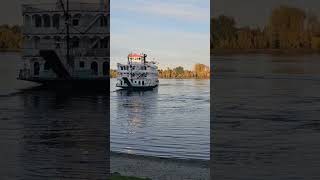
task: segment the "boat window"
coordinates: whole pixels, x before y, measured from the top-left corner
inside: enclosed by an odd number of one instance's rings
[[[100,26],[103,27],[107,27],[108,25],[108,18],[105,16],[101,16],[100,19]]]
[[[43,15],[44,28],[45,27],[50,27],[51,25],[51,20],[50,22],[51,19],[49,15]]]
[[[142,85],[144,85],[144,81],[142,81]]]
[[[79,19],[73,19],[72,22],[73,27],[74,26],[78,26],[79,24]]]
[[[110,67],[109,66],[109,61],[108,63],[107,61],[103,63],[103,74],[104,76],[108,76],[109,75],[109,71]]]
[[[141,83],[139,80],[138,82],[139,86]]]
[[[35,27],[41,27],[42,25],[42,20],[40,15],[35,15],[33,16],[34,22]]]
[[[120,69],[123,70],[123,66],[120,66]]]
[[[91,70],[93,75],[98,75],[98,63],[96,62],[92,62],[91,65]]]
[[[108,48],[109,44],[109,39],[107,38],[103,38],[105,39],[101,39],[100,42],[100,48]]]
[[[73,26],[79,26],[80,22],[81,14],[77,14],[73,16],[72,23]]]
[[[40,67],[40,66],[39,62],[35,62],[34,65],[34,75],[39,75]]]
[[[52,22],[53,20],[53,27],[58,28],[59,28],[60,24],[60,15],[59,14],[55,14],[55,16],[54,14],[52,20],[53,18]]]
[[[80,68],[84,68],[85,66],[85,62],[84,61],[80,61],[79,64]]]

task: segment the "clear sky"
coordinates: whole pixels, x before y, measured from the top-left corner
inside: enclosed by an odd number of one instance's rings
[[[195,63],[201,63],[209,65],[209,31],[210,33],[209,25],[210,9],[209,0],[111,0],[111,69],[119,62],[124,63],[129,52],[143,52],[148,54],[149,59],[157,61],[160,68],[172,67],[180,65],[190,70]]]

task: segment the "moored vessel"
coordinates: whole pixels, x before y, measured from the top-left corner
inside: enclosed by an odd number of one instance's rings
[[[23,26],[23,36],[24,40],[23,45],[22,60],[22,64],[19,71],[18,79],[22,80],[35,82],[56,87],[76,86],[76,87],[93,89],[100,88],[106,89],[109,85],[109,74],[110,54],[109,41],[110,37],[109,24],[109,4],[108,0],[100,0],[100,3],[83,3],[75,1],[69,2],[69,0],[57,0],[56,3],[46,3],[22,4],[22,11],[24,19]]]

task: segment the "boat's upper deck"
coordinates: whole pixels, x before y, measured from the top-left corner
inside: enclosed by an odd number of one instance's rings
[[[61,5],[63,4],[56,2],[58,3],[43,3],[31,4],[33,3],[27,4],[23,4],[22,6],[22,10],[23,14],[28,13],[64,13],[65,9],[66,9],[66,5]],[[103,12],[108,14],[109,12],[109,8],[102,4],[96,3],[86,3],[74,2],[70,2],[69,5],[69,12],[70,14],[75,13],[99,13]],[[106,5],[109,2],[105,2]]]

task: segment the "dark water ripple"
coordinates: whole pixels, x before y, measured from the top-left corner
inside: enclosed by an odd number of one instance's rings
[[[320,113],[320,93],[320,57],[312,55],[294,57],[261,55],[248,55],[243,56],[213,57],[212,62],[216,70],[213,87],[214,99],[214,119],[212,123],[213,150],[212,158],[214,179],[241,179],[245,180],[252,179],[256,180],[283,179],[320,179],[318,168],[320,164],[320,145],[319,141]]]
[[[18,81],[16,79],[16,69],[21,57],[17,54],[1,54],[0,57],[0,165],[0,179],[33,179],[31,180],[44,179],[106,179],[108,172],[109,125],[106,119],[106,111],[109,107],[108,98],[109,92],[100,94],[94,93],[62,92],[57,92],[34,88],[35,84]]]

